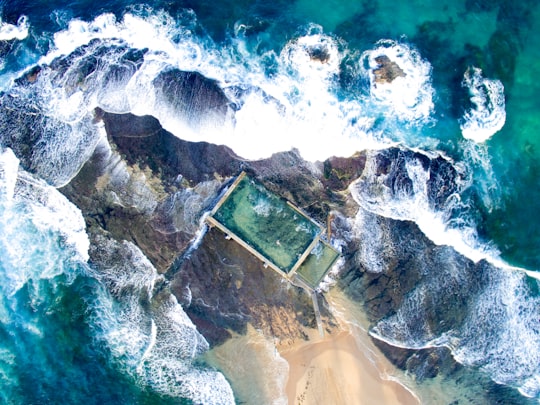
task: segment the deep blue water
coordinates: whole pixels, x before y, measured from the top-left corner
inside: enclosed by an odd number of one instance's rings
[[[99,77],[80,99],[50,99],[50,89],[36,97],[14,89],[14,79],[33,65],[50,63],[56,56],[67,55],[96,38],[104,42],[105,52],[93,43],[84,52],[104,52],[103,64],[127,66],[126,49],[142,49],[162,64],[201,72],[223,83],[259,86],[296,111],[290,121],[278,123],[280,129],[292,128],[299,137],[271,140],[272,152],[296,147],[307,159],[321,160],[334,153],[343,155],[376,143],[395,142],[428,152],[443,151],[465,174],[457,203],[434,215],[419,197],[374,208],[377,214],[416,221],[424,233],[438,244],[448,244],[473,260],[487,259],[500,268],[515,266],[532,272],[540,271],[540,229],[536,215],[540,196],[540,129],[538,92],[540,12],[535,1],[413,1],[403,4],[381,1],[326,1],[321,4],[308,1],[158,1],[134,5],[126,1],[91,2],[1,1],[0,90],[17,92],[21,100],[31,100],[52,119],[64,123],[65,132],[47,138],[56,149],[70,143],[73,133],[84,133],[81,150],[93,144],[84,122],[84,108],[99,106],[115,111],[154,114],[173,134],[178,124],[162,105],[136,101],[138,88],[133,86],[113,100],[118,91]],[[62,229],[47,217],[68,204],[56,196],[37,211],[34,187],[28,192],[12,190],[13,160],[4,152],[2,207],[0,267],[3,277],[0,334],[0,398],[7,403],[83,402],[92,403],[152,403],[169,400],[205,398],[186,391],[168,389],[166,381],[157,381],[145,349],[159,315],[134,313],[126,296],[118,297],[106,290],[111,278],[96,276],[102,269],[92,269],[78,240],[85,238],[83,229]],[[526,396],[540,397],[539,370],[536,361],[540,344],[535,288],[526,289],[512,277],[496,283],[501,288],[512,281],[516,293],[509,297],[523,316],[516,330],[526,330],[521,349],[532,351],[527,375],[497,372],[496,364],[512,364],[512,352],[501,363],[489,359],[506,355],[486,349],[482,363],[495,380],[519,388]],[[220,140],[248,159],[268,154],[266,139],[275,129],[258,128],[259,140],[249,136],[254,125],[274,124],[272,107],[246,103],[246,115],[238,114],[240,143],[225,134]],[[407,73],[407,87],[387,92],[372,85],[367,70],[380,48],[393,55]],[[301,50],[314,44],[330,48],[332,63],[319,68],[309,64]],[[181,355],[186,379],[215,377],[212,370],[198,369],[188,354]],[[204,351],[204,345],[186,321],[179,336]],[[44,179],[59,187],[73,168],[68,164]],[[125,320],[137,322],[140,340],[132,341],[114,333],[130,327]],[[516,325],[502,322],[498,334],[510,339],[507,329]],[[299,135],[315,128],[316,143]],[[214,388],[227,399],[228,388],[220,382]],[[147,268],[141,269],[152,283],[158,278]],[[33,252],[20,259],[30,242]],[[43,183],[42,188],[54,194],[54,188]],[[468,350],[461,348],[455,352],[466,357]],[[123,55],[124,59],[109,59],[110,55]],[[173,305],[167,310],[182,311]],[[323,145],[316,151],[311,144]]]

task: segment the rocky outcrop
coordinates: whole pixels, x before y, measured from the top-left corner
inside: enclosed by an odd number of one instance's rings
[[[214,80],[209,79],[197,72],[186,72],[175,68],[161,73],[152,81],[158,100],[165,103],[167,109],[194,130],[202,130],[209,122],[213,126],[218,128],[226,126],[233,116],[233,111],[230,105],[231,103],[222,90]]]
[[[188,256],[182,258],[171,270],[172,277],[171,288],[191,318],[204,336],[214,344],[220,343],[229,336],[229,330],[245,334],[248,322],[267,336],[272,337],[283,343],[295,339],[307,339],[305,329],[317,327],[310,296],[303,290],[288,283],[272,269],[264,267],[262,262],[234,241],[226,239],[224,233],[212,227],[205,236],[202,244]],[[324,308],[325,324],[329,329],[336,327],[328,313]]]
[[[157,117],[105,112],[115,82],[121,87],[141,68],[144,51],[131,51],[123,45],[106,46],[96,40],[72,54],[20,79],[13,92],[0,95],[0,107],[6,111],[2,114],[0,144],[13,149],[25,169],[56,185],[83,212],[92,246],[89,259],[95,267],[121,268],[128,279],[130,266],[144,256],[144,269],[157,269],[160,282],[156,289],[170,289],[204,337],[214,346],[227,340],[232,332],[245,333],[248,323],[284,345],[290,340],[307,339],[307,330],[317,327],[311,299],[305,291],[289,283],[217,229],[209,229],[200,221],[235,175],[245,170],[269,189],[294,203],[331,230],[333,237],[340,239],[344,262],[334,284],[365,309],[371,324],[371,335],[390,361],[414,374],[419,380],[461,372],[444,345],[451,346],[455,331],[464,325],[477,296],[489,286],[491,269],[486,262],[473,263],[446,246],[435,246],[407,215],[411,213],[410,199],[420,190],[424,209],[445,210],[465,179],[452,162],[441,155],[427,155],[399,147],[313,163],[305,161],[294,149],[260,161],[246,161],[224,146],[182,140],[163,129]],[[208,122],[218,126],[232,122],[234,107],[218,83],[197,73],[173,69],[161,73],[151,82],[159,111],[184,123],[187,129],[203,129]],[[99,93],[101,109],[76,121],[43,115],[45,101],[33,85],[43,79],[62,81],[67,95],[96,91],[96,79],[106,77],[107,92]],[[373,71],[377,83],[389,83],[406,73],[383,54],[375,60],[380,66]],[[120,54],[120,66],[100,71],[97,55]],[[322,295],[318,296],[324,325],[329,332],[336,326]],[[328,60],[324,49],[314,49],[310,57],[323,63]],[[241,101],[243,88],[232,88],[227,90]],[[115,107],[128,105],[125,93]],[[41,108],[31,109],[28,100],[34,100]],[[66,133],[76,142],[65,142]],[[383,211],[393,203],[394,212]]]
[[[244,333],[248,324],[285,343],[289,340],[307,338],[307,329],[317,327],[310,297],[303,290],[291,285],[233,241],[227,240],[219,230],[211,229],[193,246],[194,238],[201,228],[200,219],[204,211],[210,208],[221,190],[235,174],[245,169],[278,194],[284,196],[324,223],[330,213],[335,223],[330,226],[344,238],[349,231],[346,219],[357,215],[358,207],[351,198],[348,186],[366,171],[367,155],[358,154],[349,158],[333,158],[321,163],[306,163],[295,151],[277,154],[269,159],[248,162],[239,158],[226,147],[180,140],[164,130],[154,118],[111,114],[98,110],[97,117],[103,120],[108,138],[101,140],[93,155],[74,179],[62,191],[81,208],[87,221],[89,232],[120,241],[125,240],[137,246],[169,281],[171,290],[203,335],[213,344],[220,344],[230,337],[230,331]],[[365,213],[377,228],[384,230],[379,254],[384,268],[376,272],[365,263],[363,244],[369,243],[376,248],[367,235],[350,238],[343,250],[345,263],[338,278],[338,286],[358,302],[363,303],[374,325],[399,310],[407,296],[425,277],[423,257],[418,256],[418,240],[425,244],[426,256],[433,248],[412,222],[388,220],[373,214]],[[396,149],[381,152],[377,157],[377,174],[386,176],[389,188],[406,179],[397,172],[405,170],[405,165],[395,163],[416,155]],[[433,189],[441,190],[441,184],[453,179],[446,174],[445,161],[416,156],[426,170],[432,170]],[[399,350],[389,345],[380,345],[390,358],[407,368],[415,351],[405,353],[406,360],[397,360]],[[336,326],[324,303],[324,297],[320,296],[324,326],[330,330]],[[441,368],[433,354],[429,368],[420,368],[426,378],[438,373]],[[458,305],[452,313],[457,316],[465,311]],[[431,322],[437,326],[442,319],[434,316]]]
[[[375,83],[381,84],[393,82],[397,77],[405,77],[406,75],[404,71],[400,68],[398,64],[392,61],[385,55],[379,55],[375,59],[377,66],[373,71],[374,79]]]
[[[156,119],[150,116],[139,117],[131,114],[122,115],[118,114],[103,113],[102,115],[107,133],[130,165],[138,164],[142,166],[147,166],[165,185],[180,181],[186,185],[193,186],[201,182],[217,178],[227,178],[239,173],[244,164],[243,160],[239,157],[229,148],[203,142],[190,142],[184,141],[164,130]]]
[[[233,241],[226,240],[218,229],[210,229],[194,249],[192,244],[202,225],[200,221],[204,211],[211,208],[222,187],[241,170],[246,170],[264,182],[266,186],[322,218],[346,201],[344,196],[328,188],[327,182],[337,181],[330,174],[323,180],[319,179],[321,165],[304,162],[296,152],[278,154],[267,160],[247,162],[239,158],[228,148],[204,143],[185,142],[163,130],[155,118],[112,114],[97,110],[96,116],[103,121],[108,137],[101,140],[93,155],[76,176],[62,191],[83,211],[90,234],[133,243],[148,257],[157,270],[169,279],[172,291],[204,336],[213,344],[218,344],[230,337],[230,331],[245,332],[248,323],[283,342],[307,337],[306,329],[317,327],[310,296],[303,290],[290,284]],[[336,326],[320,297],[324,325],[330,330]],[[357,158],[358,162],[350,165],[342,163],[340,173],[359,170],[363,159]],[[333,192],[337,194],[328,201]]]

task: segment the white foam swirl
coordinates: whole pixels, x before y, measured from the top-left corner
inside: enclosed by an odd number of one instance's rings
[[[28,36],[29,28],[28,20],[26,16],[21,16],[18,20],[16,25],[11,24],[4,22],[0,19],[0,41],[17,40],[23,40]]]
[[[85,223],[80,211],[59,192],[55,188],[36,178],[23,170],[19,170],[19,163],[12,151],[8,149],[0,152],[0,249],[2,253],[4,289],[8,294],[15,293],[30,280],[52,278],[61,274],[70,274],[70,264],[77,262],[86,262],[88,258],[89,241],[85,231]]]
[[[398,118],[402,120],[416,122],[426,122],[430,120],[434,106],[433,102],[434,90],[431,83],[431,65],[427,60],[423,59],[418,51],[406,44],[390,40],[382,40],[377,43],[375,48],[364,52],[361,58],[361,65],[365,75],[369,77],[371,95],[377,102],[390,109],[390,114],[397,114]],[[402,75],[396,77],[391,81],[377,81],[374,71],[380,67],[380,63],[376,59],[384,55],[401,69]]]
[[[196,328],[174,296],[167,289],[156,294],[156,285],[163,282],[163,278],[136,245],[125,241],[121,243],[101,237],[96,237],[99,250],[95,252],[96,268],[91,270],[91,275],[102,282],[103,288],[97,292],[97,298],[94,304],[92,324],[99,339],[105,342],[113,358],[123,372],[133,377],[142,384],[161,394],[178,398],[188,398],[195,403],[220,405],[234,403],[234,396],[230,386],[221,373],[202,366],[194,365],[197,356],[208,350],[208,344]]]
[[[501,81],[492,79],[483,78],[481,69],[473,67],[466,71],[462,84],[468,88],[471,97],[471,101],[474,106],[464,114],[462,121],[460,125],[463,137],[478,143],[484,142],[491,138],[494,134],[501,130],[505,123],[506,119],[504,87]]]
[[[359,150],[381,147],[381,140],[370,132],[375,120],[364,107],[364,100],[340,100],[335,94],[344,45],[337,39],[323,33],[320,27],[312,26],[305,35],[291,40],[279,55],[255,55],[246,50],[245,42],[240,32],[230,46],[218,47],[208,39],[196,37],[189,29],[180,25],[165,13],[154,12],[147,16],[126,13],[120,21],[110,14],[104,14],[89,22],[72,20],[67,30],[54,34],[54,50],[40,60],[42,64],[49,64],[57,57],[70,54],[76,49],[96,39],[115,45],[124,44],[133,49],[146,49],[142,62],[135,72],[107,88],[108,64],[115,64],[114,55],[101,56],[101,66],[83,84],[62,97],[54,96],[64,104],[68,102],[70,111],[83,112],[98,106],[108,111],[119,113],[131,112],[138,115],[149,114],[157,117],[164,128],[185,140],[208,142],[227,145],[243,158],[254,159],[265,158],[275,153],[296,148],[308,160],[323,160],[330,156],[349,156]],[[154,80],[161,73],[173,69],[201,72],[206,77],[214,79],[239,109],[224,122],[207,122],[199,128],[190,128],[169,100],[155,87]],[[269,57],[276,62],[275,74],[268,76],[263,65]]]

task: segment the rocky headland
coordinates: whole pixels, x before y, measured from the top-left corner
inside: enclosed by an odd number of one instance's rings
[[[380,151],[351,152],[351,157],[335,157],[322,162],[306,162],[295,150],[276,154],[266,160],[247,161],[227,147],[201,142],[188,142],[166,131],[155,117],[110,113],[98,107],[79,129],[78,144],[58,154],[37,146],[54,141],[59,128],[51,123],[52,119],[28,108],[17,94],[2,94],[0,103],[8,112],[1,144],[14,150],[23,168],[42,177],[55,186],[83,212],[91,245],[90,258],[91,265],[112,267],[133,259],[127,246],[136,246],[164,278],[156,288],[169,289],[211,346],[223,344],[235,334],[246,334],[249,325],[282,345],[308,338],[317,325],[311,298],[304,290],[288,283],[233,241],[227,240],[219,230],[206,228],[203,218],[235,176],[244,170],[274,192],[300,207],[315,219],[329,227],[332,240],[339,243],[343,259],[326,288],[341,290],[367,314],[374,342],[393,363],[419,380],[455,375],[465,372],[444,346],[400,348],[398,342],[413,343],[397,329],[390,332],[385,328],[397,314],[403,314],[415,294],[422,291],[412,323],[418,327],[418,341],[429,341],[459,328],[475,295],[488,285],[487,262],[473,263],[448,247],[434,245],[413,222],[392,219],[371,211],[361,202],[394,197],[400,193],[411,194],[414,188],[405,163],[411,161],[428,174],[426,187],[429,204],[435,209],[443,207],[455,192],[460,175],[443,156],[428,156],[402,148],[392,148]],[[174,70],[163,74],[154,83],[171,110],[184,117],[191,128],[200,129],[208,119],[228,123],[235,111],[218,84],[197,73]],[[328,334],[339,328],[321,290],[318,294],[324,328]],[[380,69],[374,72],[378,81],[389,81],[404,74],[387,60],[379,59]],[[17,83],[25,94],[32,95],[42,73],[35,71]],[[489,395],[495,395],[499,387],[480,376]],[[68,62],[55,61],[57,71],[64,69]],[[438,268],[440,272],[428,272],[427,268]],[[322,61],[325,55],[312,55]],[[137,62],[141,55],[131,56]]]

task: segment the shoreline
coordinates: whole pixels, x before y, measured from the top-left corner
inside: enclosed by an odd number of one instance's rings
[[[294,338],[281,340],[266,335],[248,323],[246,335],[233,334],[231,339],[205,353],[204,360],[223,373],[241,403],[264,403],[298,405],[329,404],[342,405],[371,405],[375,403],[383,405],[420,405],[421,401],[417,395],[402,379],[401,373],[372,342],[366,330],[367,321],[361,309],[341,292],[334,290],[325,294],[338,326],[321,338],[317,329],[303,329],[307,339]]]
[[[317,403],[328,403],[353,405],[388,404],[419,405],[420,401],[412,392],[398,382],[382,379],[380,370],[386,368],[378,360],[372,362],[360,348],[355,337],[351,332],[341,330],[336,333],[305,342],[296,343],[283,350],[280,354],[289,363],[289,376],[286,387],[286,394],[290,405],[305,405]]]

